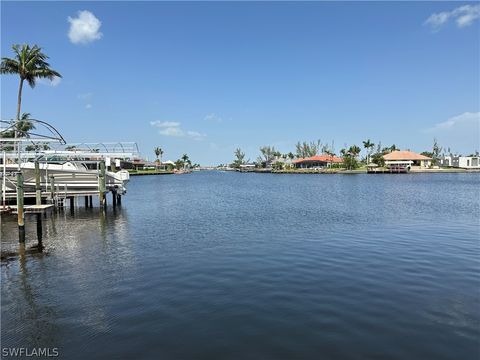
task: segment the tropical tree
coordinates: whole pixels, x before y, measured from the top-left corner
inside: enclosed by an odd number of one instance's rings
[[[330,166],[334,165],[333,164],[333,159],[335,155],[335,152],[329,148],[325,149],[324,148],[324,152],[328,157],[329,155],[330,161]]]
[[[175,167],[178,171],[179,170],[182,168],[184,168],[185,164],[183,160],[179,159],[175,162]]]
[[[50,146],[46,144],[40,144],[34,143],[36,144],[28,145],[25,148],[26,151],[33,151],[46,150],[50,150]]]
[[[296,154],[298,158],[304,158],[311,157],[317,155],[322,147],[321,140],[316,140],[318,141],[313,141],[309,143],[305,141],[302,143],[298,142],[296,145]]]
[[[385,165],[385,161],[383,157],[385,155],[381,152],[377,152],[371,156],[371,159],[373,163],[377,164],[377,165],[382,167]]]
[[[386,148],[382,148],[382,145],[380,141],[377,144],[376,150],[375,151],[371,156],[371,161],[379,166],[383,167],[385,163],[385,161],[383,157],[383,155],[389,152],[389,148],[387,151]]]
[[[365,140],[367,141],[363,141],[363,145],[364,147],[367,151],[367,164],[370,163],[370,157],[372,152],[373,146],[374,148],[374,143],[371,142],[370,139]]]
[[[432,156],[432,165],[436,165],[437,163],[443,148],[439,145],[437,139],[435,138],[433,139]]]
[[[343,162],[345,166],[348,170],[354,169],[358,167],[358,163],[357,158],[361,151],[360,147],[356,145],[352,145],[347,149],[342,149],[341,152],[343,158]]]
[[[183,154],[183,157],[182,155],[181,159],[183,162],[183,163],[184,169],[187,164],[191,164],[191,162],[188,155],[187,154]]]
[[[232,167],[237,169],[240,168],[241,165],[245,164],[245,153],[239,148],[237,148],[234,153],[235,157],[235,159],[232,165]]]
[[[35,126],[31,120],[30,113],[22,113],[22,114],[19,121],[17,122],[15,127],[17,132],[17,136],[20,137],[30,137],[29,133],[28,132],[36,128],[35,127]]]
[[[271,164],[274,159],[277,152],[273,146],[264,146],[260,148],[261,155],[257,158],[258,163],[266,165],[264,167],[271,165]]]
[[[12,47],[15,57],[11,58],[3,57],[1,61],[0,72],[2,74],[17,74],[20,79],[18,92],[16,121],[20,121],[23,84],[26,81],[33,89],[36,84],[36,80],[40,78],[45,78],[52,80],[56,77],[62,77],[58,72],[50,68],[50,65],[47,61],[49,57],[43,53],[41,48],[36,45],[31,47],[26,44],[22,45],[14,44]]]
[[[154,150],[155,155],[156,155],[157,160],[157,164],[158,162],[162,163],[162,156],[164,152],[163,151],[160,147],[156,147]],[[159,159],[160,156],[160,161]]]
[[[35,127],[30,119],[30,113],[23,113],[19,121],[13,120],[12,121],[13,125],[13,129],[12,130],[4,131],[2,132],[1,137],[6,138],[13,138],[15,137],[15,133],[17,133],[18,137],[29,137],[28,132],[31,130],[35,129]]]

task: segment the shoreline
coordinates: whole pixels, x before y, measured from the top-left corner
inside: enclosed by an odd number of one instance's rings
[[[334,170],[282,170],[258,169],[260,170],[242,171],[236,171],[241,173],[282,174],[322,174],[326,175],[335,174],[370,174],[374,175],[383,174],[397,174],[397,172],[391,172],[385,169],[381,171],[375,172],[369,172],[365,169],[347,170],[340,170],[342,169]],[[433,173],[437,174],[442,173],[480,173],[480,169],[458,169],[452,168],[450,169],[417,169],[408,171],[402,174],[417,174]]]
[[[387,170],[384,170],[376,172],[369,172],[365,169],[347,170],[305,170],[307,169],[301,170],[300,169],[294,170],[282,170],[260,169],[255,170],[242,171],[234,170],[229,170],[234,172],[245,173],[270,174],[290,174],[321,175],[336,175],[367,174],[371,175],[388,174],[399,174],[396,172],[391,172]],[[480,169],[424,169],[420,170],[416,169],[417,170],[411,170],[400,174],[420,174],[431,173],[437,174],[446,173],[480,173]],[[165,175],[172,175],[176,173],[172,171],[139,171],[137,172],[129,172],[130,176]],[[220,169],[216,169],[214,170],[207,170],[210,171],[225,171]]]

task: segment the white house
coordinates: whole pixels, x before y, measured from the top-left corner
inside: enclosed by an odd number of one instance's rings
[[[480,156],[458,156],[448,155],[446,156],[442,156],[439,160],[439,165],[442,166],[462,168],[469,169],[480,169]]]
[[[458,167],[463,168],[469,169],[476,168],[480,168],[480,157],[476,156],[461,156],[459,157],[458,158]]]

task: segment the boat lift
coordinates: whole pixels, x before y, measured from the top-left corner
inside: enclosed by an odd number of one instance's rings
[[[0,120],[0,150],[3,154],[2,159],[3,170],[0,174],[2,178],[2,211],[13,210],[18,213],[19,236],[20,242],[24,241],[24,210],[40,213],[56,205],[63,207],[64,200],[70,198],[70,209],[73,213],[74,199],[80,196],[85,196],[85,206],[92,207],[92,196],[97,195],[99,196],[101,206],[106,210],[106,193],[112,191],[113,207],[121,203],[121,196],[124,192],[124,186],[122,192],[117,192],[117,185],[110,188],[106,186],[107,168],[111,167],[115,178],[121,177],[121,182],[128,181],[128,173],[114,172],[116,168],[120,167],[120,160],[134,160],[140,156],[137,143],[131,142],[76,143],[68,144],[58,130],[50,124],[44,121],[36,119],[27,119],[33,126],[28,132],[17,129],[17,120]],[[45,181],[45,191],[42,191],[40,183],[40,162],[55,164],[61,162],[88,164],[90,170],[96,170],[98,181],[97,188],[86,191],[68,189],[66,184],[63,190],[54,185],[56,179],[52,176],[47,176],[52,181]],[[24,193],[24,181],[22,165],[28,162],[35,162],[35,193]],[[36,197],[36,205],[24,208],[24,197]],[[16,198],[16,206],[5,207],[7,198]],[[42,205],[42,198],[49,200],[51,205]],[[16,171],[12,172],[12,166],[17,163]],[[7,191],[7,180],[9,184],[9,188],[14,190]],[[7,174],[7,166],[11,168]],[[109,179],[113,178],[110,173]]]

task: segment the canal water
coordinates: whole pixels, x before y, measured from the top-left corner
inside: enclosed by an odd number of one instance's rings
[[[100,214],[98,208],[84,209],[80,203],[73,217],[68,208],[44,219],[44,253],[12,256],[1,262],[1,348],[57,348],[61,358],[76,359],[407,359],[478,359],[480,355],[480,200],[479,196],[480,174],[330,175],[296,175],[248,174],[212,171],[175,176],[149,176],[132,178],[121,208]],[[16,225],[12,218],[3,218],[1,228],[1,246],[4,254],[18,249]],[[27,221],[28,247],[35,244],[35,221]]]

